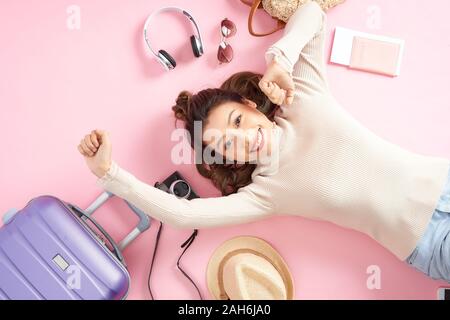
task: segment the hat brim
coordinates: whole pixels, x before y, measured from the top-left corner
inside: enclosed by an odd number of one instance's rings
[[[278,252],[268,243],[263,239],[251,236],[239,236],[230,239],[221,244],[213,253],[208,263],[206,275],[208,289],[213,297],[218,300],[222,300],[227,299],[226,293],[221,290],[219,283],[219,266],[227,254],[235,250],[248,249],[258,252],[265,256],[274,266],[278,271],[283,279],[286,287],[286,292],[287,300],[292,300],[294,297],[294,290],[293,279],[286,263]]]

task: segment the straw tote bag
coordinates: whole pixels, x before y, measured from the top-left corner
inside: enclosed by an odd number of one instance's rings
[[[279,30],[283,29],[288,20],[298,7],[312,0],[241,0],[245,4],[251,7],[248,19],[248,29],[251,35],[259,37],[266,36],[274,33]],[[271,31],[264,33],[256,33],[253,28],[253,19],[257,9],[263,9],[277,21],[277,26]],[[346,0],[313,0],[319,4],[324,11],[344,2]]]

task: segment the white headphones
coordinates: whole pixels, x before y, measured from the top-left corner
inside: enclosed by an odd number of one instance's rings
[[[195,57],[200,57],[204,53],[204,49],[199,28],[197,24],[191,14],[181,8],[172,6],[173,7],[164,7],[152,13],[146,20],[144,26],[143,34],[145,42],[150,50],[156,58],[163,66],[167,71],[174,69],[176,66],[176,61],[168,52],[164,50],[160,50],[157,52],[154,51],[151,46],[147,37],[147,29],[150,22],[152,18],[162,12],[169,11],[175,11],[181,13],[189,19],[195,30],[197,35],[192,35],[190,38],[192,49]]]

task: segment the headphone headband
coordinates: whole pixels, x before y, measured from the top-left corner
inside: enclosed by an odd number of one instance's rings
[[[203,48],[203,42],[201,36],[200,30],[196,22],[190,13],[183,9],[179,7],[173,6],[167,6],[169,7],[164,7],[159,9],[151,14],[145,21],[143,33],[144,39],[148,47],[153,54],[158,58],[158,54],[153,50],[149,42],[149,40],[147,36],[147,29],[149,24],[153,17],[163,12],[171,11],[175,11],[180,13],[187,17],[193,26],[196,31],[197,35],[198,38]]]

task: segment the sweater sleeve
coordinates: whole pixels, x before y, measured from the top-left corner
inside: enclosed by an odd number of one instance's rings
[[[315,1],[309,1],[298,8],[290,18],[284,29],[282,38],[269,47],[265,54],[266,64],[270,63],[272,59],[276,59],[277,62],[292,75],[295,85],[296,92],[308,90],[322,91],[328,88],[325,73],[324,44],[326,25],[326,14]]]
[[[175,227],[184,228],[203,228],[221,226],[244,223],[253,221],[267,217],[272,214],[273,206],[260,200],[246,187],[240,188],[237,193],[222,197],[198,198],[190,200],[178,198],[174,195],[147,184],[139,180],[134,176],[120,167],[117,163],[113,161],[111,167],[105,175],[97,180],[97,185],[110,192],[126,200],[140,209],[152,217]]]

